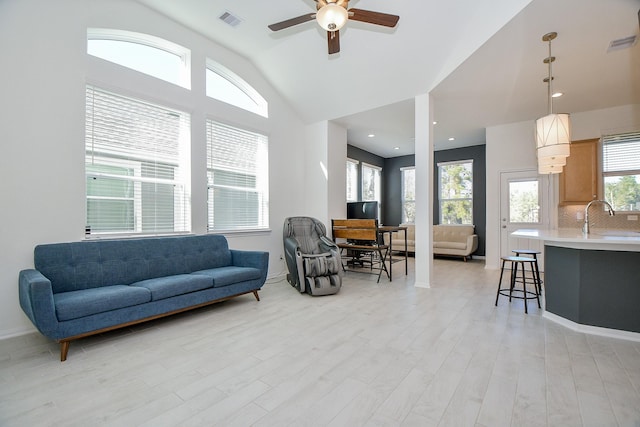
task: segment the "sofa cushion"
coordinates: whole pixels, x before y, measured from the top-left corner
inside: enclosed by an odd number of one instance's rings
[[[199,276],[188,274],[176,275],[145,280],[131,284],[132,287],[140,287],[148,289],[151,294],[151,299],[154,301],[201,290],[213,287],[213,282],[210,277],[203,276]]]
[[[148,289],[138,288],[122,285],[114,285],[68,292],[58,293],[53,295],[54,303],[58,320],[63,321],[74,319],[117,309],[145,303],[151,301],[151,294]]]
[[[455,249],[465,250],[467,247],[466,243],[452,242],[441,241],[439,242],[434,242],[433,245],[434,248]]]
[[[235,283],[252,280],[260,279],[261,275],[261,271],[259,269],[250,267],[244,267],[228,266],[219,268],[196,271],[191,274],[195,276],[200,276],[211,278],[213,279],[213,287],[224,287]]]

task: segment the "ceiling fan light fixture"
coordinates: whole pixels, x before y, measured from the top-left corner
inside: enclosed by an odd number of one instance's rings
[[[324,29],[328,31],[338,31],[345,25],[348,19],[348,12],[345,8],[334,3],[327,3],[316,12],[316,19],[319,25]]]

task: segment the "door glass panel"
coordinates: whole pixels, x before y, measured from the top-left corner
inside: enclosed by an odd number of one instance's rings
[[[538,180],[528,180],[524,181],[509,181],[509,222],[514,223],[540,223],[539,212],[540,208],[539,203],[539,189]]]

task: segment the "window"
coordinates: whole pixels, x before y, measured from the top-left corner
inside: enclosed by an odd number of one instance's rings
[[[347,202],[353,202],[358,201],[358,167],[359,163],[357,160],[347,159],[346,166],[346,198]]]
[[[522,181],[509,181],[509,223],[539,223],[539,180],[524,180]]]
[[[268,140],[266,136],[213,121],[207,119],[207,166],[208,188],[208,231],[215,231],[259,229],[268,229],[268,201]]]
[[[206,79],[206,94],[207,96],[265,117],[268,117],[268,103],[254,88],[232,71],[212,60],[207,60]]]
[[[100,58],[183,87],[190,90],[190,50],[165,40],[149,35],[121,30],[103,29],[87,29],[87,53]]]
[[[380,202],[381,194],[381,168],[364,163],[362,165],[362,201],[376,201]]]
[[[187,113],[139,100],[122,96],[91,86],[86,87],[86,157],[85,161],[86,183],[87,234],[142,233],[152,234],[190,231],[190,217],[188,169],[190,130],[190,117]]]
[[[402,182],[402,223],[415,223],[415,167],[408,167],[406,168],[401,168]]]
[[[378,201],[378,218],[381,218],[380,212],[381,208],[381,168],[376,166],[370,165],[362,162],[362,201]]]
[[[439,185],[440,224],[473,224],[473,214],[472,210],[473,200],[473,160],[460,161],[443,163],[438,163]]]
[[[604,197],[612,206],[615,211],[640,211],[640,132],[630,133],[603,137],[603,165]]]

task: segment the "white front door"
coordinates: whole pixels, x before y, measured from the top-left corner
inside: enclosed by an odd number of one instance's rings
[[[542,253],[538,257],[540,269],[544,271],[544,262],[542,254],[544,249],[543,242],[539,240],[512,237],[511,233],[518,229],[537,229],[544,228],[547,223],[548,211],[548,192],[549,178],[545,175],[539,175],[537,170],[525,170],[527,171],[502,172],[500,194],[501,203],[500,210],[500,225],[501,229],[500,250],[501,256],[514,256],[513,249],[526,249],[537,250]]]

